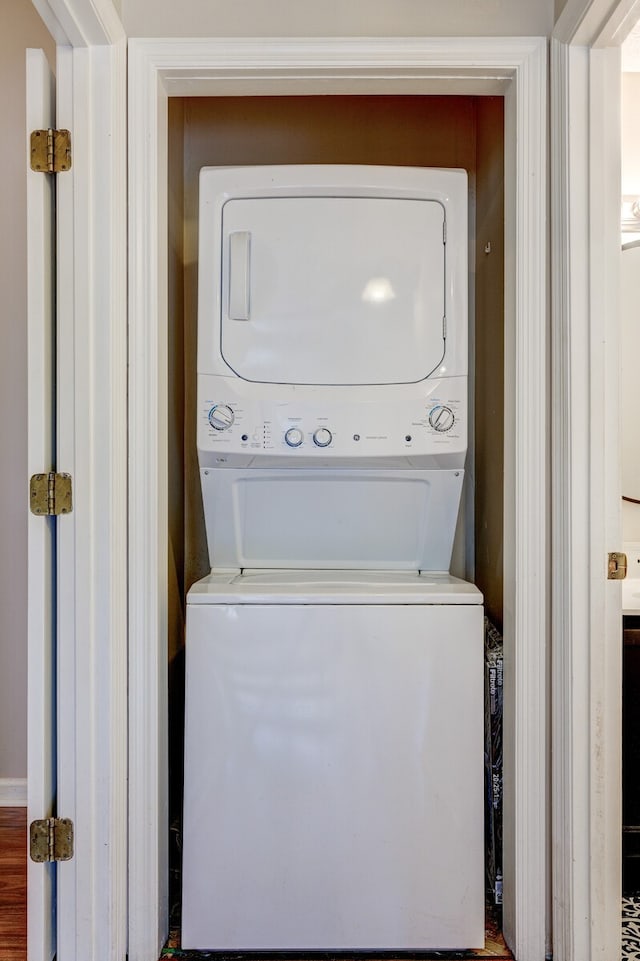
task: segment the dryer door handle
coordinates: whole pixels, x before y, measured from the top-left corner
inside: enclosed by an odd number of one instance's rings
[[[245,321],[250,319],[250,263],[251,233],[247,231],[234,231],[229,234],[229,297],[228,314],[230,319],[235,320]]]

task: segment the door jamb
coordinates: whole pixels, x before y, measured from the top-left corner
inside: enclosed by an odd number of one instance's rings
[[[319,39],[246,38],[218,40],[131,40],[129,48],[130,374],[130,542],[130,934],[130,961],[147,961],[157,955],[167,931],[166,652],[167,489],[166,414],[167,285],[166,246],[167,101],[169,96],[315,93],[505,93],[508,150],[506,160],[507,219],[506,374],[507,407],[505,481],[514,496],[505,502],[505,625],[507,686],[514,692],[506,705],[505,784],[505,829],[509,855],[505,863],[505,932],[520,961],[541,961],[545,954],[546,882],[546,744],[547,528],[539,519],[548,517],[547,491],[546,106],[546,40],[541,38],[461,38]]]
[[[127,438],[126,404],[127,362],[126,219],[126,38],[112,0],[33,0],[57,44],[57,123],[72,131],[73,166],[57,178],[58,313],[58,468],[73,474],[74,510],[58,521],[57,602],[58,814],[73,819],[76,856],[57,866],[58,957],[95,957],[97,950],[124,958],[127,948]]]
[[[621,549],[618,421],[620,194],[620,44],[640,12],[639,0],[568,0],[552,37],[551,80],[552,115],[551,142],[552,275],[554,279],[552,309],[553,444],[552,645],[552,805],[552,900],[555,959],[562,961],[620,957],[621,939],[621,587],[606,578],[607,552]]]

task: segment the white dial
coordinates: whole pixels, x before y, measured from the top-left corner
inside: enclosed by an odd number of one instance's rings
[[[220,404],[213,406],[209,412],[208,418],[211,426],[218,431],[226,430],[233,425],[235,418],[233,411],[229,406]]]
[[[285,441],[289,447],[298,447],[302,444],[304,437],[303,432],[297,428],[289,428],[285,434]]]
[[[319,447],[326,447],[330,445],[332,440],[332,432],[326,428],[319,428],[314,432],[313,437],[314,443]]]
[[[453,427],[455,419],[453,411],[449,407],[438,405],[431,410],[429,414],[429,422],[432,428],[439,432],[445,432],[449,430]]]

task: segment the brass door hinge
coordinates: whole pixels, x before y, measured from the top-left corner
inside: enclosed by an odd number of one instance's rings
[[[70,819],[60,818],[49,818],[33,821],[30,825],[30,856],[33,861],[39,863],[71,860],[74,852],[73,848],[74,838],[73,823]]]
[[[72,167],[71,138],[70,130],[55,130],[51,128],[31,131],[30,146],[31,169],[37,172],[55,173],[67,171]]]
[[[72,512],[72,479],[70,474],[50,472],[33,475],[30,480],[30,508],[32,513],[45,516],[65,514]]]
[[[608,554],[608,579],[625,579],[627,572],[627,558],[626,554],[619,552],[612,552]]]

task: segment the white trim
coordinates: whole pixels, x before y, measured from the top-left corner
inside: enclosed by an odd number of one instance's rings
[[[547,931],[545,927],[547,867],[546,640],[548,632],[547,595],[548,503],[546,494],[548,473],[547,405],[540,399],[547,396],[547,273],[546,172],[546,56],[522,65],[506,98],[506,122],[516,127],[516,142],[508,141],[506,162],[505,277],[516,276],[515,284],[506,283],[505,311],[504,624],[505,646],[504,797],[504,933],[519,961],[536,961],[545,957]],[[540,911],[538,924],[534,922],[531,911]],[[531,183],[539,175],[542,182]]]
[[[73,133],[73,170],[58,177],[58,467],[72,473],[74,481],[74,510],[58,521],[58,814],[74,819],[77,857],[58,866],[57,906],[58,956],[66,958],[94,957],[98,949],[117,959],[125,956],[127,928],[126,707],[127,686],[126,499],[126,42],[111,0],[37,0],[38,9],[59,44],[57,70],[58,121]]]
[[[27,778],[4,778],[0,780],[0,807],[15,807],[27,805]]]
[[[581,87],[588,72],[588,50],[574,50],[555,41],[552,45],[552,168],[553,286],[552,319],[552,343],[554,412],[552,419],[554,469],[552,477],[553,530],[552,553],[553,588],[552,623],[552,744],[553,781],[556,786],[552,800],[553,857],[552,876],[554,911],[554,952],[557,960],[588,959],[588,931],[576,931],[576,915],[588,918],[577,906],[588,903],[588,877],[577,876],[573,852],[578,840],[588,834],[590,812],[582,796],[574,800],[574,742],[581,727],[586,727],[581,693],[587,684],[587,664],[573,648],[589,633],[588,579],[578,571],[575,586],[573,556],[584,564],[588,556],[588,487],[581,472],[588,443],[590,420],[588,370],[572,361],[571,353],[583,350],[587,337],[576,329],[579,318],[588,326],[588,291],[583,274],[574,269],[581,258],[586,264],[588,212],[584,199],[588,191],[587,174],[579,154],[570,153],[570,128],[577,146],[588,137],[588,105],[583,99],[570,101],[570,73],[575,79],[581,74]],[[575,314],[574,333],[569,322],[570,312]],[[579,426],[575,421],[581,410],[583,415]],[[588,864],[588,844],[583,851]],[[572,200],[578,207],[572,212]],[[578,469],[574,476],[573,461]]]
[[[640,18],[640,0],[624,0],[618,2],[612,15],[605,25],[594,44],[595,47],[618,46],[623,43],[637,23]]]
[[[510,941],[520,961],[542,961],[545,955],[546,884],[545,645],[547,618],[547,533],[542,519],[547,518],[546,369],[546,41],[540,38],[510,39],[415,38],[302,40],[273,38],[256,40],[131,40],[130,45],[130,430],[130,905],[129,961],[155,961],[166,932],[166,754],[164,746],[166,718],[166,445],[163,413],[166,408],[166,115],[168,95],[388,92],[507,93],[507,139],[512,145],[507,211],[513,254],[507,265],[506,339],[514,365],[508,380],[507,408],[514,412],[506,431],[506,462],[513,485],[513,500],[505,507],[505,543],[513,547],[513,569],[506,585],[508,664],[514,692],[507,707],[506,729],[515,733],[507,745],[505,803],[510,863],[505,892]]]
[[[61,958],[93,958],[97,945],[108,945],[114,959],[126,954],[127,780],[127,739],[126,398],[126,46],[124,40],[112,45],[57,48],[58,124],[73,131],[73,167],[57,179],[58,241],[58,469],[72,473],[74,482],[73,512],[58,519],[58,781],[57,814],[74,820],[76,851],[83,854],[58,865],[58,953]]]
[[[69,45],[73,47],[88,47],[98,45],[110,45],[125,39],[123,27],[112,0],[31,0],[58,45]]]
[[[619,50],[569,46],[552,41],[552,184],[554,297],[552,307],[553,404],[552,409],[553,458],[552,499],[553,504],[552,725],[553,923],[555,961],[587,961],[620,957],[621,815],[620,708],[621,704],[620,605],[619,586],[606,580],[606,553],[620,543],[618,462],[617,329],[620,171],[619,164]]]
[[[591,517],[590,572],[589,731],[589,791],[591,815],[590,834],[590,890],[592,957],[616,956],[620,949],[622,764],[621,751],[622,666],[621,647],[621,587],[616,581],[607,581],[607,552],[622,545],[619,422],[620,229],[621,165],[620,143],[621,115],[621,67],[619,46],[590,51],[590,111],[588,155],[590,159],[589,238],[591,397],[590,503]]]
[[[567,0],[553,31],[553,39],[563,43],[596,47],[621,44],[640,18],[640,0]]]
[[[155,961],[166,939],[168,923],[167,776],[168,753],[167,732],[167,614],[166,577],[168,553],[167,451],[164,428],[167,418],[167,284],[161,246],[167,235],[166,188],[167,98],[163,86],[153,75],[139,79],[140,64],[132,59],[130,46],[129,139],[129,439],[129,571],[129,688],[130,694],[129,779],[129,961]]]

